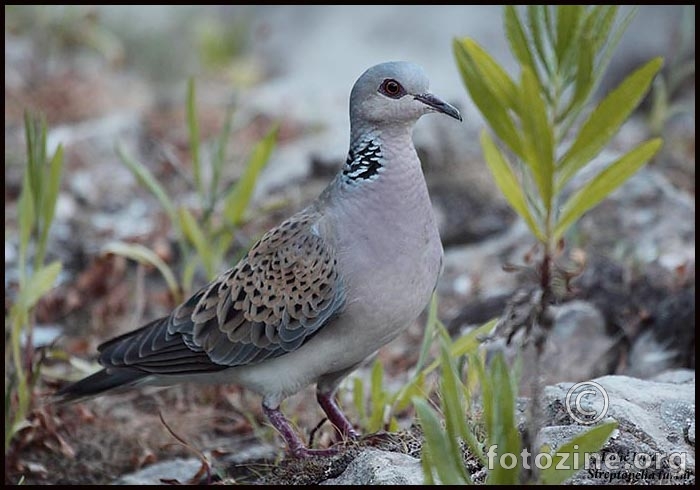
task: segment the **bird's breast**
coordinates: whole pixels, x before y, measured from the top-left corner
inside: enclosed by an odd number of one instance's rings
[[[397,206],[379,205],[367,211],[354,223],[347,223],[344,238],[341,242],[338,256],[346,283],[348,312],[358,317],[359,328],[370,330],[383,341],[388,341],[415,320],[428,303],[440,272],[443,250],[436,224],[426,192],[425,202],[412,206],[404,202]]]

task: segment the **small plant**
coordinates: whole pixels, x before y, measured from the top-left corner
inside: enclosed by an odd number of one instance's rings
[[[524,9],[506,5],[504,12],[505,30],[511,50],[520,65],[520,79],[516,81],[476,42],[468,38],[453,40],[455,59],[468,92],[501,145],[485,129],[480,138],[487,166],[511,207],[522,217],[539,246],[534,255],[534,267],[520,266],[538,280],[524,304],[511,304],[498,322],[497,333],[506,333],[509,339],[523,327],[536,348],[529,427],[521,439],[514,422],[516,385],[502,357],[497,356],[486,365],[477,354],[468,357],[471,374],[476,371],[482,397],[487,446],[497,445],[499,454],[510,453],[518,455],[522,445],[533,454],[540,454],[533,441],[538,431],[539,362],[553,319],[549,306],[568,292],[570,280],[582,271],[582,264],[566,257],[564,239],[568,230],[586,213],[622,184],[656,154],[662,145],[660,138],[646,141],[608,164],[592,178],[572,191],[572,179],[604,149],[641,101],[663,63],[658,57],[641,66],[592,108],[590,102],[615,49],[635,10],[618,22],[616,6],[529,6]],[[465,442],[473,454],[483,462],[484,452],[464,420],[472,397],[460,379],[461,372],[446,346],[449,342],[446,335],[442,336],[440,396],[446,427],[443,431],[438,417],[424,400],[414,400],[425,435],[423,463],[427,482],[462,483],[471,481],[463,466],[460,442]],[[497,466],[489,469],[488,483],[546,482],[558,484],[575,472],[548,471],[524,473],[521,466],[508,469]],[[601,448],[614,428],[614,424],[604,424],[589,430],[558,450],[573,454],[583,448],[592,453]]]
[[[190,292],[197,266],[201,266],[207,279],[213,279],[220,271],[225,255],[230,248],[235,237],[235,231],[241,224],[258,177],[268,160],[276,142],[277,126],[273,127],[255,146],[241,178],[234,184],[222,185],[221,171],[226,158],[226,147],[231,128],[232,111],[228,112],[221,132],[216,142],[216,148],[209,162],[209,180],[205,182],[200,145],[200,138],[196,114],[195,83],[190,79],[187,92],[187,121],[192,157],[192,185],[199,199],[199,210],[196,216],[187,208],[174,202],[149,170],[142,164],[131,157],[120,145],[117,149],[119,156],[141,184],[157,198],[175,231],[181,255],[185,261],[179,281],[170,267],[152,251],[143,245],[120,242],[108,244],[103,251],[119,254],[140,262],[154,266],[161,272],[174,299],[179,302],[186,293]],[[223,208],[222,217],[215,215],[220,204]]]
[[[61,270],[61,264],[57,261],[45,264],[48,237],[54,215],[59,189],[63,164],[63,151],[60,145],[52,157],[48,158],[46,144],[47,127],[45,121],[25,114],[25,132],[27,151],[27,162],[18,203],[19,251],[18,257],[19,291],[9,313],[10,341],[6,346],[5,397],[5,447],[6,455],[14,436],[27,424],[26,417],[33,407],[35,385],[39,375],[39,366],[35,359],[32,340],[34,321],[34,309],[39,300],[52,288]]]
[[[570,280],[582,271],[583,265],[567,257],[563,239],[567,231],[583,215],[621,185],[659,151],[663,142],[658,137],[644,142],[607,165],[571,194],[568,188],[573,178],[603,150],[641,101],[662,65],[661,58],[654,58],[632,73],[591,109],[589,104],[623,32],[635,13],[634,8],[621,22],[617,22],[618,6],[527,6],[523,22],[516,6],[506,6],[504,11],[505,29],[511,49],[521,68],[520,82],[515,82],[487,52],[470,38],[453,41],[454,53],[467,90],[507,152],[500,149],[486,130],[481,134],[481,142],[486,162],[498,186],[511,206],[524,220],[540,246],[532,267],[521,267],[538,278],[538,284],[517,315],[509,306],[497,330],[507,333],[509,341],[518,329],[524,328],[535,347],[535,373],[539,370],[539,362],[552,321],[550,305],[568,293]],[[536,403],[532,403],[531,430],[525,437],[534,436],[537,424]],[[535,380],[531,392],[533,399],[538,400],[539,386]]]
[[[382,430],[393,432],[399,429],[396,415],[410,407],[414,397],[423,397],[432,390],[428,384],[428,376],[441,366],[439,358],[428,364],[430,349],[438,333],[446,330],[437,313],[437,296],[434,295],[430,304],[419,358],[413,374],[410,379],[394,392],[389,391],[384,384],[384,371],[379,359],[373,364],[370,377],[369,393],[367,395],[361,378],[356,376],[352,380],[352,392],[354,405],[365,433],[373,433]],[[496,323],[495,319],[451,342],[448,348],[449,355],[456,359],[476,351],[482,339],[492,331]]]
[[[561,484],[583,467],[585,455],[599,450],[617,426],[617,422],[605,422],[581,434],[560,447],[552,455],[550,448],[544,446],[524,455],[515,417],[519,377],[512,372],[500,352],[488,362],[475,350],[467,354],[469,373],[464,383],[458,360],[450,353],[452,342],[446,330],[441,327],[439,336],[441,373],[439,386],[441,418],[425,399],[417,397],[413,400],[424,435],[422,459],[426,484],[471,484],[473,481],[465,466],[465,459],[474,458],[479,466],[488,468],[487,484],[517,484],[522,482],[524,471],[536,461],[538,454],[547,453],[553,463],[540,473],[538,482],[545,484]],[[569,469],[559,469],[556,464],[560,461],[581,461],[581,466],[567,465]],[[479,419],[469,423],[465,415],[482,413]],[[475,403],[477,389],[481,392],[481,405]]]

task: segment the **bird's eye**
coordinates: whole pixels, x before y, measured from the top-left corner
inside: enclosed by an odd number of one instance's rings
[[[405,91],[401,85],[396,80],[390,79],[385,79],[380,87],[380,92],[385,95],[392,98],[399,98],[405,95]]]

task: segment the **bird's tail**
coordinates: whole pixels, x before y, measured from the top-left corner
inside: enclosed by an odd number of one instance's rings
[[[88,398],[119,388],[126,388],[134,385],[145,379],[149,374],[142,371],[129,369],[121,369],[108,372],[105,368],[93,374],[62,388],[53,395],[54,402],[59,403],[65,403],[74,402]]]

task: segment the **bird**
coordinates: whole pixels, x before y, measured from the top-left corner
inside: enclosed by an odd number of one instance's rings
[[[430,301],[442,269],[443,249],[420,161],[411,137],[416,123],[426,113],[441,113],[462,122],[459,110],[429,91],[429,81],[422,67],[409,61],[388,61],[368,68],[353,85],[349,98],[350,142],[347,160],[329,184],[312,203],[263,235],[237,263],[196,292],[167,315],[98,346],[100,371],[57,390],[54,397],[61,402],[79,401],[119,389],[148,385],[171,385],[183,382],[236,384],[261,395],[263,413],[285,442],[288,453],[297,458],[337,454],[335,448],[308,448],[279,408],[283,400],[315,383],[317,402],[343,439],[355,439],[360,436],[339,406],[335,397],[341,381],[415,321]]]

